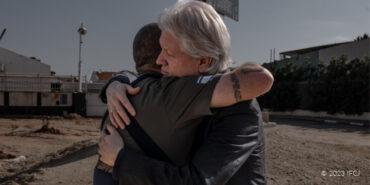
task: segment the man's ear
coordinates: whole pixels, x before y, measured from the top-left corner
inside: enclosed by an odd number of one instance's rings
[[[200,74],[202,74],[206,72],[209,67],[210,67],[212,62],[212,58],[210,57],[204,57],[200,59],[200,61],[198,69]]]

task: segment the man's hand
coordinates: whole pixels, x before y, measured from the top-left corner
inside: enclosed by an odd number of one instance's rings
[[[134,88],[131,86],[127,84],[123,84],[119,82],[115,81],[110,84],[106,90],[107,101],[109,114],[109,117],[114,127],[123,129],[125,128],[125,124],[128,125],[130,124],[130,120],[126,112],[127,110],[134,117],[136,113],[135,110],[130,102],[127,97],[127,94],[134,95],[138,94],[140,90],[140,88]]]
[[[122,139],[119,134],[112,125],[108,124],[107,126],[108,132],[109,130],[110,135],[106,133],[107,132],[103,130],[102,134],[99,140],[99,151],[98,151],[101,156],[100,160],[106,164],[112,167],[113,167],[116,159],[119,152],[124,146],[123,140]]]

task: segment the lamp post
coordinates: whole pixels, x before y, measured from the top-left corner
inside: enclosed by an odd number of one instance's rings
[[[79,88],[78,90],[81,94],[82,90],[82,80],[81,67],[82,63],[81,56],[82,41],[82,35],[85,35],[87,31],[86,28],[83,27],[83,23],[81,23],[81,25],[79,29],[78,28],[79,38],[79,59],[78,70],[79,84]]]

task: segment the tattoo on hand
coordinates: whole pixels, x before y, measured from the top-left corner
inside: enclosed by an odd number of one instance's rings
[[[241,100],[242,96],[241,98],[240,86],[239,81],[237,78],[236,74],[231,74],[231,80],[233,84],[234,95],[236,102],[242,101]]]

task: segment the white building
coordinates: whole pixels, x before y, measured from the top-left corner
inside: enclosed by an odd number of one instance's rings
[[[84,98],[85,97],[75,93],[78,89],[78,81],[76,77],[72,76],[55,76],[50,69],[50,65],[46,64],[35,58],[30,58],[0,47],[0,114],[60,114],[66,112],[74,112],[81,102],[85,102]],[[82,111],[79,111],[80,114],[84,114],[85,104],[83,108],[79,107]]]
[[[10,75],[14,74],[31,75],[47,75],[47,76],[51,75],[50,65],[43,63],[39,60],[33,57],[30,58],[16,53],[12,51],[0,47],[0,74],[5,74]]]
[[[289,61],[294,64],[302,64],[305,60],[309,59],[312,63],[316,65],[320,62],[325,63],[323,64],[328,65],[332,59],[337,59],[343,55],[347,57],[347,62],[357,58],[362,60],[366,57],[369,57],[370,47],[369,48],[370,43],[370,39],[368,38],[363,40],[339,43],[317,46],[306,48],[295,50],[287,51],[280,53],[282,61]]]

